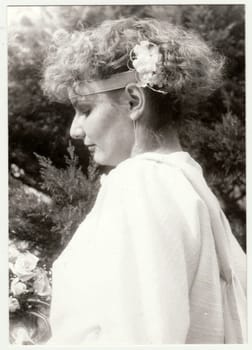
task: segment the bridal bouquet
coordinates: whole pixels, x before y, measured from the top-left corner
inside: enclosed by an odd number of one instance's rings
[[[9,245],[9,301],[10,323],[10,343],[18,345],[41,343],[50,336],[50,328],[48,320],[51,291],[51,272],[46,269],[37,255],[28,251],[28,244],[24,241],[12,241]]]

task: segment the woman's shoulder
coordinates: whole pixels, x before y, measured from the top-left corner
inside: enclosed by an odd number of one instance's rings
[[[150,183],[152,178],[157,178],[158,168],[161,166],[142,158],[144,157],[134,156],[136,157],[129,158],[123,161],[115,168],[109,172],[109,174],[101,181],[108,185],[110,184],[114,187],[118,186],[118,187],[131,189],[135,187],[139,187],[139,181],[142,184],[146,183]]]
[[[180,151],[182,152],[176,152],[169,154],[153,152],[149,152],[143,153],[127,159],[121,162],[117,167],[110,171],[108,177],[114,178],[118,177],[131,176],[136,177],[144,175],[156,175],[160,172],[166,172],[170,174],[170,175],[179,173],[183,167],[188,166],[202,174],[202,170],[199,164],[186,152]]]
[[[144,175],[149,175],[154,174],[160,170],[165,165],[166,170],[171,172],[174,170],[176,171],[175,166],[170,163],[166,161],[165,157],[163,157],[159,154],[154,152],[148,152],[146,153],[142,153],[127,159],[123,161],[115,168],[108,174],[108,177],[114,178],[118,177],[122,177],[126,176],[128,179],[128,176],[133,177],[138,177]]]
[[[198,194],[194,190],[184,173],[183,168],[188,167],[190,171],[197,173],[199,177],[202,177],[202,171],[198,163],[193,160],[187,152],[176,152],[172,154],[164,154],[152,152],[140,154],[122,162],[107,175],[105,182],[113,188],[121,188],[140,191],[141,188],[146,193],[160,192],[165,191],[176,196],[176,192],[180,194],[182,187],[185,195],[191,196],[192,199],[198,198]]]

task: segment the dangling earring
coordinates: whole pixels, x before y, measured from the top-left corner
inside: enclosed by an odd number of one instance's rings
[[[138,145],[137,139],[136,124],[136,120],[133,120],[134,135],[135,142],[134,146],[135,145],[136,148]]]

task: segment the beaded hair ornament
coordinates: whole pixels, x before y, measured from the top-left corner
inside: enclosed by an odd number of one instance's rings
[[[164,94],[169,93],[165,89],[168,85],[168,79],[167,68],[172,64],[171,55],[167,49],[167,44],[158,45],[148,41],[142,41],[132,49],[129,54],[128,71],[120,73],[113,74],[110,78],[101,80],[80,82],[75,88],[76,93],[83,96],[109,91],[116,90],[124,87],[130,83],[135,83],[140,87],[147,87],[157,92]],[[171,42],[169,46],[171,51]],[[172,46],[174,46],[173,42]]]

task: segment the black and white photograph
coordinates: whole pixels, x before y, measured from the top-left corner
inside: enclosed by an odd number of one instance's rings
[[[36,345],[44,347],[89,347],[152,346],[195,344],[248,344],[247,274],[246,116],[246,7],[244,3],[158,4],[117,3],[35,4],[9,5],[5,7],[7,18],[7,109],[6,152],[8,159],[8,218],[6,275],[8,279],[8,337],[9,346]]]

